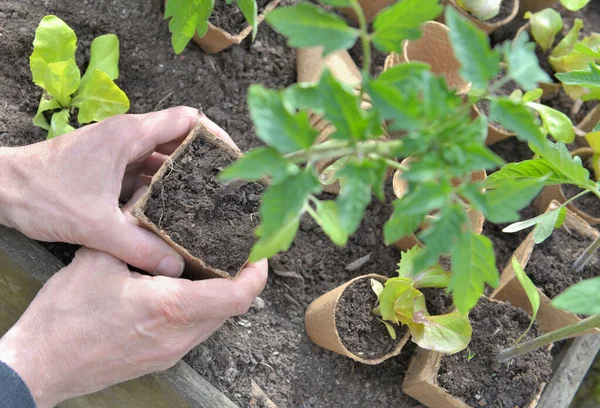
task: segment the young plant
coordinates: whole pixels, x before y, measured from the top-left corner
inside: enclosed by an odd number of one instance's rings
[[[75,61],[75,53],[77,46],[77,38],[75,33],[63,20],[51,14],[43,18],[37,28],[33,44],[34,50],[30,57],[30,68],[34,83],[44,90],[37,112],[33,120],[34,124],[48,131],[48,139],[70,132],[75,129],[71,124],[71,116],[78,108],[77,121],[80,125],[105,119],[128,111],[130,104],[126,95],[113,81],[118,78],[119,42],[117,36],[110,34],[95,38],[91,45],[90,61],[83,77]]]
[[[457,0],[457,5],[475,17],[482,21],[486,21],[491,19],[497,16],[500,10],[503,0]]]
[[[172,43],[174,51],[179,54],[185,49],[187,45],[196,33],[201,38],[205,36],[209,27],[209,18],[213,12],[215,0],[167,0],[165,10],[165,19],[171,19],[169,22],[169,29],[172,34]],[[237,6],[244,16],[249,24],[253,27],[252,38],[256,36],[258,24],[257,20],[258,10],[256,0],[235,0]],[[228,5],[232,4],[234,0],[224,0]]]
[[[495,168],[504,162],[485,146],[488,118],[471,119],[471,106],[447,87],[443,78],[435,76],[425,63],[398,64],[376,78],[370,75],[371,45],[384,52],[402,52],[402,41],[419,38],[420,24],[436,17],[442,9],[437,0],[401,0],[378,14],[369,30],[358,0],[321,0],[326,4],[353,8],[359,18],[359,28],[349,27],[343,19],[313,4],[302,3],[289,7],[281,7],[268,14],[267,21],[288,38],[289,45],[296,47],[321,46],[324,54],[351,48],[359,38],[363,51],[362,81],[358,92],[338,80],[326,69],[317,83],[294,85],[278,92],[255,84],[248,91],[248,104],[258,137],[267,145],[252,150],[220,174],[222,179],[258,180],[266,176],[272,181],[263,196],[260,211],[261,223],[256,232],[258,239],[250,255],[251,261],[269,257],[289,248],[298,229],[301,217],[306,213],[312,216],[334,243],[343,246],[356,231],[373,194],[383,201],[385,180],[389,169],[402,168],[402,179],[408,183],[408,193],[393,202],[394,212],[384,227],[384,240],[389,244],[415,232],[427,218],[429,226],[416,235],[425,246],[414,258],[415,275],[429,269],[443,253],[452,255],[452,272],[448,284],[458,311],[464,315],[477,303],[486,283],[494,288],[499,282],[492,242],[486,237],[472,233],[466,210],[481,211],[490,222],[511,222],[519,219],[518,211],[530,203],[544,186],[553,182],[546,174],[551,168],[526,179],[511,174],[488,183],[471,181],[471,173],[478,170]],[[490,101],[491,118],[539,151],[554,150],[547,142],[534,114],[523,100],[500,96],[495,93],[502,84],[512,80],[527,92],[535,89],[538,82],[550,80],[539,67],[533,48],[525,36],[492,50],[487,36],[450,6],[445,14],[455,55],[462,64],[461,75]],[[342,189],[335,200],[325,200],[318,197],[322,187],[314,165],[317,161],[345,159],[334,174]],[[337,129],[327,142],[316,144],[318,132],[309,121],[310,111],[322,116]],[[408,170],[398,163],[398,159],[411,156],[413,160]],[[368,110],[361,109],[361,101],[368,95],[372,104]],[[386,132],[403,135],[398,139],[381,138]],[[492,85],[501,70],[503,61],[505,76]]]
[[[431,316],[427,309],[424,294],[418,289],[425,288],[447,288],[450,278],[450,272],[446,271],[437,263],[422,272],[416,272],[414,268],[414,261],[420,250],[416,248],[404,253],[399,264],[398,277],[390,278],[383,284],[373,279],[371,281],[373,289],[378,298],[378,304],[372,312],[381,318],[392,338],[396,338],[395,325],[406,325],[411,334],[411,340],[422,348],[448,354],[453,354],[464,350],[470,342],[472,330],[468,317],[456,311],[443,315]]]

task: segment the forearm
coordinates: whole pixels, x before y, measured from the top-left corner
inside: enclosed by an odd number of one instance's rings
[[[23,207],[23,193],[26,188],[28,181],[28,177],[25,171],[27,164],[22,156],[22,148],[12,148],[0,147],[0,224],[14,228],[17,224],[17,217],[19,217],[19,209]]]

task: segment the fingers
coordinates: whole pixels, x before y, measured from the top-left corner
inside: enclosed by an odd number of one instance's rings
[[[121,200],[126,200],[136,191],[140,184],[148,184],[140,182],[140,176],[144,175],[152,177],[160,168],[165,161],[168,160],[168,156],[155,152],[141,162],[132,164],[127,167],[123,180],[120,197]]]
[[[135,220],[130,214],[122,214],[110,227],[105,229],[97,238],[95,248],[105,251],[131,265],[155,275],[162,275],[170,277],[178,277],[182,274],[184,267],[184,260],[176,251],[157,235],[135,224]]]
[[[223,279],[211,279],[196,281],[177,280],[173,281],[174,287],[172,291],[166,291],[168,299],[163,299],[160,303],[167,309],[188,322],[210,319],[226,319],[232,316],[237,316],[246,313],[254,299],[260,294],[266,284],[268,271],[267,260],[262,260],[256,263],[248,265],[238,276],[235,280]]]

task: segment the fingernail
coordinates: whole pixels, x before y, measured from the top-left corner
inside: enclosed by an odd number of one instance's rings
[[[181,259],[171,255],[167,255],[159,263],[155,271],[156,274],[165,276],[174,277],[179,277],[183,272],[185,264]]]

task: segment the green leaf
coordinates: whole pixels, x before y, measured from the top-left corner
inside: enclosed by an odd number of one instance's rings
[[[376,295],[378,299],[379,299],[382,292],[383,292],[384,288],[383,284],[378,280],[371,278],[370,281],[372,290]]]
[[[352,5],[351,1],[349,0],[319,0],[319,2],[325,4],[330,5],[336,7],[351,7]]]
[[[553,46],[557,34],[562,30],[563,24],[562,18],[559,12],[551,8],[547,8],[536,13],[526,12],[523,17],[530,20],[531,32],[533,37],[543,50],[545,52]]]
[[[548,217],[543,218],[541,222],[538,223],[534,230],[534,240],[535,244],[539,244],[546,240],[550,236],[554,230],[556,224],[558,223],[561,212],[557,210],[549,212]]]
[[[526,335],[532,327],[538,312],[540,304],[540,298],[538,290],[525,272],[517,259],[514,256],[512,259],[512,266],[514,271],[517,278],[521,284],[531,304],[533,313],[531,319],[531,321],[528,327],[522,335],[516,340],[517,346],[520,342]]]
[[[214,6],[214,0],[170,0],[166,3],[165,14],[165,19],[172,18],[169,22],[169,29],[172,34],[172,44],[176,54],[180,54],[185,48],[189,42],[196,33],[200,38],[204,36],[208,30],[208,19],[212,13]]]
[[[561,4],[567,9],[571,11],[577,11],[581,9],[587,5],[590,1],[591,0],[560,0]]]
[[[380,50],[386,52],[402,52],[402,42],[405,40],[413,40],[421,37],[420,25],[425,22],[436,18],[441,12],[443,8],[439,4],[439,0],[402,0],[385,9],[378,13],[373,23],[373,44]]]
[[[463,315],[458,312],[454,312],[449,314],[437,316],[425,316],[425,323],[421,326],[423,330],[411,330],[412,340],[421,348],[447,354],[455,354],[465,349],[471,340],[472,330],[468,317]]]
[[[536,89],[529,91],[524,94],[522,98],[522,102],[526,103],[528,102],[532,102],[540,98],[543,94],[543,90],[540,88],[536,88]]]
[[[485,283],[492,287],[496,287],[499,283],[499,275],[495,263],[495,256],[492,244],[489,238],[471,233],[463,233],[452,251],[452,274],[448,288],[454,297],[454,303],[460,313],[466,315],[470,309],[474,307],[483,293]]]
[[[343,19],[312,4],[306,3],[302,3],[289,7],[279,7],[269,13],[266,18],[269,24],[288,38],[288,46],[296,48],[319,46],[324,46],[324,56],[338,49],[348,49],[354,45],[359,35],[359,31],[347,25]]]
[[[90,79],[84,86],[80,87],[73,99],[72,105],[79,108],[78,119],[79,123],[84,124],[94,121],[101,121],[109,117],[125,113],[129,110],[130,104],[129,100],[126,95],[103,71],[95,70]]]
[[[291,112],[284,102],[282,92],[268,89],[260,85],[252,85],[248,90],[248,106],[252,120],[255,125],[257,136],[267,144],[282,153],[287,153],[307,148],[311,146],[318,135],[317,131],[310,126],[308,111]]]
[[[446,24],[450,29],[450,37],[455,54],[461,65],[461,75],[467,80],[472,82],[475,87],[483,89],[487,89],[488,81],[496,77],[500,71],[500,65],[501,57],[498,50],[492,50],[490,46],[489,38],[472,23],[462,16],[453,7],[447,7],[445,17]]]
[[[308,196],[320,192],[320,184],[314,174],[308,169],[289,177],[285,182],[270,186],[264,193],[260,209],[261,223],[255,233],[260,238],[254,246],[250,255],[251,262],[270,257],[281,251],[287,250],[292,243],[300,222],[300,218],[308,205]]]
[[[377,319],[384,324],[389,333],[391,338],[394,340],[396,340],[397,336],[395,329],[392,325],[381,319]]]
[[[347,243],[348,235],[345,231],[341,223],[337,206],[335,201],[328,200],[326,201],[316,201],[316,212],[312,211],[311,214],[317,223],[329,237],[333,243],[339,246],[343,246]]]
[[[535,122],[535,118],[531,112],[522,104],[514,101],[508,98],[499,98],[492,101],[491,105],[490,118],[498,122],[502,127],[511,132],[515,133],[519,140],[527,142],[532,145],[537,146],[544,145],[545,139],[539,128]]]
[[[583,27],[583,20],[576,18],[573,23],[572,27],[568,33],[559,43],[552,51],[550,57],[550,62],[552,66],[552,57],[558,57],[562,56],[566,54],[571,50],[573,46],[578,40],[579,34]]]
[[[45,117],[44,112],[61,108],[60,103],[54,98],[50,97],[50,100],[45,93],[41,98],[36,115],[33,119],[33,125],[37,126],[46,130],[50,130],[50,126]]]
[[[289,175],[293,175],[299,173],[299,168],[295,165],[286,161],[275,149],[268,147],[259,147],[249,151],[236,161],[227,167],[219,174],[219,179],[224,180],[239,179],[252,181],[261,179],[266,176],[271,176],[274,185],[286,179]]]
[[[402,257],[399,266],[398,273],[400,278],[408,278],[413,280],[415,288],[447,288],[450,277],[450,272],[445,270],[438,264],[419,272],[414,269],[414,261],[418,254],[422,249],[417,246],[402,253]]]
[[[513,181],[530,181],[534,180],[543,181],[544,185],[550,185],[561,184],[569,180],[561,174],[555,171],[548,163],[545,159],[539,158],[524,161],[517,163],[510,163],[504,166],[498,171],[488,176],[484,183],[487,188],[497,188],[506,185],[511,185]]]
[[[91,44],[90,59],[86,72],[81,79],[81,83],[84,84],[91,79],[91,77],[95,69],[102,71],[112,80],[116,80],[119,75],[119,40],[117,36],[113,34],[109,34],[97,37],[96,37]]]
[[[253,27],[252,34],[252,39],[254,40],[256,36],[258,27],[257,17],[258,15],[258,8],[256,0],[236,0],[237,5],[240,10],[244,16],[247,22]]]
[[[590,69],[588,70],[581,70],[564,73],[558,73],[555,75],[563,84],[568,85],[578,85],[590,88],[600,88],[600,68],[593,63],[589,63]]]
[[[600,314],[600,277],[596,277],[590,279],[584,280],[575,284],[568,288],[562,293],[554,298],[551,305],[560,309],[566,310],[572,313],[586,315],[591,315]]]
[[[366,209],[371,200],[372,188],[371,179],[369,175],[365,173],[364,169],[355,163],[351,163],[339,171],[340,185],[340,192],[336,201],[340,217],[341,224],[344,230],[348,235],[352,235],[358,228],[362,219]]]
[[[522,32],[515,40],[504,44],[504,53],[508,66],[508,75],[522,88],[527,91],[537,88],[538,83],[544,82],[546,83],[551,82],[551,79],[545,71],[540,68],[537,57],[535,53],[535,44],[528,41],[528,36],[526,32]]]
[[[506,233],[512,233],[520,231],[529,227],[542,223],[549,218],[556,219],[560,217],[553,214],[555,212],[559,212],[560,208],[555,209],[555,210],[548,212],[527,220],[514,223],[504,228],[502,231]]]
[[[71,105],[71,95],[75,93],[79,87],[80,83],[80,73],[79,69],[73,60],[67,60],[48,64],[44,76],[44,89],[59,102],[62,107],[67,108]]]
[[[53,15],[48,15],[43,18],[37,28],[33,44],[34,50],[30,57],[30,67],[34,83],[44,89],[44,75],[48,64],[71,60],[75,61],[75,54],[77,39],[75,32],[61,19]]]
[[[491,222],[496,223],[500,223],[516,221],[520,218],[518,211],[527,206],[539,193],[544,186],[544,179],[529,179],[516,181],[515,179],[512,183],[504,183],[501,187],[486,191],[485,196],[485,206],[483,210],[485,217]]]
[[[70,114],[68,109],[64,109],[59,112],[53,114],[51,121],[50,128],[47,137],[48,140],[53,138],[70,132],[76,130],[71,126],[69,124]]]
[[[578,42],[572,44],[561,54],[549,57],[549,62],[555,72],[566,72],[578,70],[583,70],[587,68],[589,64],[594,62],[599,58],[594,53],[588,52],[592,49],[598,49],[600,46],[600,33],[593,33]],[[570,96],[572,92],[567,88],[564,89]],[[581,49],[589,50],[585,52],[580,52]]]
[[[500,10],[502,4],[502,0],[456,0],[459,7],[466,11],[478,19],[482,21],[486,21],[491,19],[497,16]]]
[[[569,117],[559,111],[544,105],[532,102],[528,102],[527,106],[535,110],[540,115],[545,131],[549,134],[556,140],[565,143],[570,143],[574,141],[575,137],[574,127]]]
[[[346,156],[337,160],[332,164],[325,168],[321,173],[319,177],[320,180],[323,185],[329,185],[333,184],[338,181],[339,175],[340,170],[344,167],[349,160],[350,156]]]
[[[532,150],[546,160],[546,164],[554,169],[556,173],[560,174],[569,182],[577,185],[584,189],[595,188],[594,183],[589,179],[590,175],[588,171],[582,164],[581,160],[578,156],[572,157],[566,146],[562,143],[552,143],[547,141],[540,147],[531,146]]]

